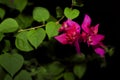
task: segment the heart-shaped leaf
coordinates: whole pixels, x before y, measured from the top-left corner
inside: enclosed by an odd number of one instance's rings
[[[75,65],[73,69],[75,75],[79,77],[77,78],[82,78],[85,73],[86,69],[86,65],[84,64],[80,64],[82,65]]]
[[[14,75],[18,70],[20,70],[21,66],[22,67],[24,59],[21,55],[17,54],[10,54],[7,53],[0,55],[0,64],[11,76],[15,76]]]
[[[35,9],[34,7],[33,14],[33,19],[39,22],[42,22],[43,20],[43,22],[47,20],[50,16],[50,15],[49,11],[45,8],[41,7],[36,7]]]
[[[45,31],[43,30],[45,29],[40,28],[36,30],[30,30],[27,35],[27,37],[30,43],[36,48],[41,44],[44,39],[46,35]]]
[[[5,19],[0,25],[0,32],[7,33],[13,32],[17,30],[19,26],[18,25],[18,24],[15,19],[9,18]]]
[[[79,10],[75,9],[73,9],[73,10],[67,7],[64,9],[64,14],[67,18],[72,19],[77,18],[79,16],[80,12]]]
[[[21,12],[22,11],[24,11],[22,10],[26,7],[28,0],[14,0],[14,2],[13,2],[15,7],[13,7]]]
[[[58,30],[61,25],[60,24],[56,24],[56,22],[48,22],[46,25],[46,32],[49,38],[49,39],[57,35],[58,35],[59,31],[58,33]]]
[[[16,80],[32,80],[31,75],[30,77],[30,73],[25,70],[23,70],[13,79]]]
[[[29,52],[27,51],[32,51],[33,49],[33,48],[29,43],[27,37],[27,35],[28,31],[23,31],[25,32],[19,32],[21,33],[17,34],[16,38],[15,43],[16,46],[19,50]]]

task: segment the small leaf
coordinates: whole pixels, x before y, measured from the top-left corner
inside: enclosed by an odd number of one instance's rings
[[[67,18],[72,19],[77,18],[79,15],[80,14],[79,10],[75,9],[73,9],[73,10],[67,7],[64,9],[64,14]]]
[[[0,32],[0,41],[4,38],[4,34]]]
[[[108,51],[109,56],[112,56],[114,53],[114,48],[110,48]]]
[[[39,22],[43,22],[47,20],[48,18],[49,20],[50,14],[49,12],[46,8],[42,7],[35,7],[33,11],[33,19]]]
[[[56,12],[57,18],[59,18],[63,16],[64,14],[62,9],[58,6],[56,8]]]
[[[31,16],[25,15],[20,14],[20,15],[15,18],[18,23],[21,29],[22,28],[23,29],[28,27],[31,26],[32,22],[33,22],[33,18]]]
[[[54,62],[48,65],[46,69],[47,69],[48,73],[54,76],[57,75],[59,75],[63,70],[64,72],[64,68],[63,65],[59,62],[55,61],[57,62]]]
[[[54,23],[56,22],[48,22],[46,25],[46,32],[49,38],[49,39],[57,35],[58,35],[59,31],[58,33],[58,30],[61,25],[59,24]]]
[[[32,80],[31,75],[30,77],[30,73],[25,70],[23,70],[17,75],[16,76],[14,79],[15,80]]]
[[[27,33],[27,37],[30,43],[36,48],[41,44],[44,39],[46,35],[45,31],[43,30],[45,29],[40,28],[36,30],[31,30]]]
[[[64,75],[64,80],[75,80],[75,78],[73,74],[74,73],[69,72],[65,72]]]
[[[0,32],[6,33],[15,32],[18,28],[19,27],[17,22],[15,22],[17,21],[11,18],[8,18],[4,20],[0,25]]]
[[[2,20],[5,15],[5,10],[1,8],[0,9],[0,17]]]
[[[82,0],[72,0],[72,5],[75,6],[79,7],[83,7],[84,5],[82,2]]]
[[[21,66],[22,67],[24,59],[21,55],[17,54],[10,54],[6,53],[1,55],[0,56],[0,65],[12,76],[14,76],[17,71],[20,70]]]
[[[4,79],[5,80],[13,80],[12,77],[8,74],[7,74]]]
[[[16,46],[19,50],[28,52],[33,50],[33,48],[29,43],[27,37],[27,33],[29,32],[25,31],[23,32],[18,33],[16,37],[15,44]]]
[[[82,65],[75,65],[73,70],[75,75],[79,77],[77,78],[82,78],[84,76],[86,69],[86,65],[84,64],[80,64]]]
[[[28,0],[15,0],[13,1],[14,5],[14,8],[20,11],[21,13],[23,11],[27,4]]]

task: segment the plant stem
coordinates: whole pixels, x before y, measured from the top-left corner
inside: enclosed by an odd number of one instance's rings
[[[26,31],[34,29],[40,28],[46,25],[41,25],[39,26],[38,26],[26,29],[20,29],[18,32]]]

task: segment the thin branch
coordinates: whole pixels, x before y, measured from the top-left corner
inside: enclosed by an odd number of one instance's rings
[[[18,32],[26,31],[34,29],[40,28],[46,25],[41,25],[39,26],[38,26],[26,29],[20,29]]]

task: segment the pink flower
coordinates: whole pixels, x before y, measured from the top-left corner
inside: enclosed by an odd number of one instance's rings
[[[104,39],[104,35],[98,34],[98,30],[99,24],[96,25],[91,27],[91,18],[87,15],[85,15],[85,17],[83,21],[82,26],[81,26],[83,30],[82,35],[83,41],[86,42],[87,42],[88,46],[91,45],[94,49],[94,51],[102,57],[104,56],[105,52],[105,51],[102,47],[103,45],[101,41]]]
[[[67,21],[63,22],[62,26],[60,27],[59,32],[64,32],[62,34],[55,37],[56,40],[65,45],[66,44],[74,45],[75,46],[78,53],[80,53],[79,41],[78,43],[80,36],[80,28],[79,24],[69,19]]]

